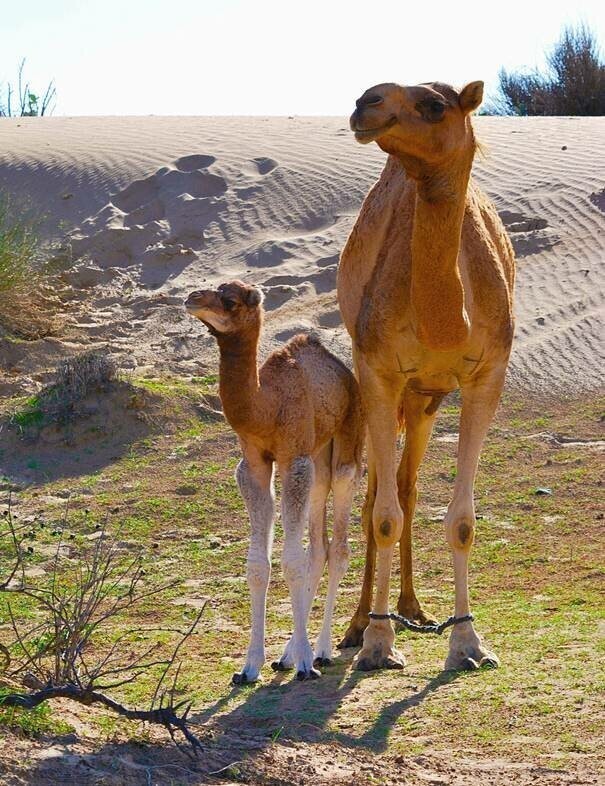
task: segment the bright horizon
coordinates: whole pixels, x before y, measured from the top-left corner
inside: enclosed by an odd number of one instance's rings
[[[3,9],[3,45],[0,57],[0,84],[15,83],[18,63],[25,56],[27,77],[34,92],[41,94],[50,79],[56,80],[57,100],[54,115],[349,115],[355,99],[370,85],[388,80],[408,84],[436,79],[458,85],[481,78],[486,82],[486,98],[494,93],[499,69],[515,70],[544,65],[544,51],[551,48],[566,24],[587,23],[603,47],[605,40],[605,4],[595,0],[543,3],[520,2],[494,3],[466,2],[456,7],[440,0],[422,8],[406,9],[402,1],[385,0],[381,3],[308,0],[299,6],[273,0],[174,0],[170,3],[153,0],[108,0],[100,2],[24,0]]]

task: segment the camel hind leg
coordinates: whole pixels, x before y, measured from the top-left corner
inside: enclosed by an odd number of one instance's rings
[[[359,446],[351,434],[346,432],[336,435],[333,441],[333,449],[331,481],[334,517],[332,537],[328,549],[328,587],[322,627],[315,648],[315,666],[326,666],[331,664],[332,656],[332,646],[331,639],[333,614],[339,585],[348,567],[350,555],[348,534],[351,509],[360,474],[360,453]]]
[[[376,472],[370,445],[367,444],[367,464],[368,486],[362,510],[362,527],[366,540],[366,552],[362,588],[358,605],[345,634],[338,646],[341,649],[360,646],[363,640],[363,634],[369,623],[369,614],[372,602],[376,557],[376,546],[373,532],[372,519],[373,509],[376,493]]]
[[[436,417],[437,409],[432,400],[407,388],[403,397],[403,406],[406,426],[405,433],[405,444],[397,475],[399,502],[403,512],[403,528],[400,544],[401,569],[400,573],[401,585],[398,607],[399,614],[419,624],[435,624],[436,620],[424,611],[417,600],[413,585],[412,536],[412,526],[417,499],[417,482],[418,470],[426,451]]]

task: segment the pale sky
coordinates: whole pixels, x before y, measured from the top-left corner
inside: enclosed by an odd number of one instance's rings
[[[605,50],[605,3],[601,0],[549,0],[420,1],[390,0],[304,0],[299,3],[274,0],[2,0],[2,39],[0,51],[0,83],[15,79],[17,62],[26,56],[28,77],[38,93],[50,78],[55,78],[58,96],[55,115],[193,114],[198,115],[349,115],[355,100],[366,88],[378,82],[391,81],[407,84],[438,79],[458,86],[470,80],[484,79],[488,93],[496,88],[499,67],[514,69],[543,63],[544,50],[554,43],[566,23],[588,22]]]

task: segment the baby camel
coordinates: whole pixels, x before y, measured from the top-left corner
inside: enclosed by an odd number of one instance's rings
[[[252,620],[251,638],[244,669],[233,676],[234,684],[256,681],[265,660],[265,623],[274,517],[274,463],[283,479],[281,508],[284,533],[282,568],[289,587],[293,613],[293,633],[280,660],[272,664],[275,671],[295,667],[298,679],[312,679],[321,675],[316,666],[329,664],[331,656],[331,622],[338,584],[347,569],[349,555],[347,535],[352,498],[359,478],[364,429],[359,389],[352,373],[315,338],[299,335],[271,354],[259,370],[257,362],[258,343],[263,319],[262,296],[258,289],[235,280],[215,289],[192,292],[185,304],[188,312],[202,321],[217,339],[220,352],[220,395],[226,418],[238,435],[243,455],[235,476],[251,520],[251,536],[247,564]],[[307,618],[327,559],[328,565],[328,591],[322,628],[314,652],[307,635]],[[328,541],[325,504],[331,488],[333,493],[334,520],[332,541]],[[303,540],[307,519],[309,524],[309,548],[305,555]]]

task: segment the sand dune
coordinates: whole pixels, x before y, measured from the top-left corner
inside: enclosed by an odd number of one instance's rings
[[[188,317],[180,304],[189,290],[236,276],[263,286],[268,314],[263,351],[301,330],[317,330],[327,345],[346,358],[350,357],[349,339],[340,322],[334,289],[338,257],[364,196],[384,165],[385,155],[375,146],[357,146],[344,119],[338,118],[25,118],[0,121],[0,189],[28,197],[41,216],[48,239],[70,232],[75,264],[63,276],[74,291],[64,335],[20,348],[0,346],[0,364],[40,379],[60,355],[107,343],[127,367],[137,367],[138,373],[200,374],[216,364],[215,345],[199,323]],[[475,163],[474,175],[495,202],[518,252],[517,329],[508,382],[511,388],[542,392],[571,392],[603,385],[603,278],[605,243],[605,120],[582,118],[475,118],[478,135],[488,148],[488,157]]]

